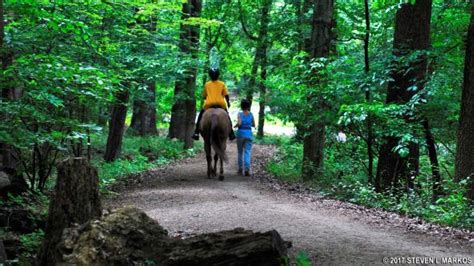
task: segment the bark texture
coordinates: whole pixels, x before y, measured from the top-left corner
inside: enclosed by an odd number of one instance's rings
[[[265,113],[267,90],[265,84],[267,76],[268,55],[267,57],[268,49],[270,44],[268,36],[268,27],[270,20],[269,14],[272,6],[273,0],[264,0],[262,3],[262,8],[260,9],[259,26],[257,36],[253,36],[247,29],[244,22],[242,11],[240,17],[242,27],[250,40],[256,42],[256,46],[254,58],[252,65],[251,73],[247,90],[246,91],[246,98],[252,105],[254,93],[258,87],[259,95],[259,115],[257,131],[257,136],[261,138],[264,136]],[[260,79],[257,83],[257,76],[260,75]],[[260,68],[260,73],[258,72]]]
[[[130,126],[132,128],[141,136],[148,135],[154,135],[159,133],[156,126],[156,85],[153,81],[147,85],[147,90],[142,93],[134,102],[133,107],[133,114]]]
[[[127,88],[125,90],[117,92],[116,97],[116,101],[113,106],[111,115],[109,123],[109,130],[107,142],[106,149],[104,156],[104,160],[107,162],[113,161],[118,158],[121,148],[123,136],[125,128],[125,122],[127,111],[127,104],[129,96],[129,92]]]
[[[5,249],[5,247],[3,243],[3,240],[0,240],[0,265],[4,265],[8,266],[9,265],[7,255]]]
[[[4,6],[3,0],[0,0],[0,56],[1,66],[2,70],[6,70],[13,62],[13,56],[12,52],[8,49],[4,42],[5,36],[4,10],[3,6]],[[2,158],[0,163],[5,167],[16,169],[18,165],[18,163],[14,155],[14,151],[12,146],[5,143],[0,143],[0,149]],[[8,81],[3,76],[0,81],[2,84],[0,87],[2,100],[6,101],[10,101],[15,99],[15,90],[10,85]],[[0,114],[0,119],[4,119],[9,114]]]
[[[313,14],[312,23],[311,42],[308,48],[308,52],[311,59],[321,58],[329,56],[331,47],[333,22],[334,0],[315,0]],[[303,174],[305,178],[309,178],[313,177],[319,172],[323,165],[325,137],[325,120],[321,117],[315,119],[313,115],[309,126],[305,126],[305,134],[303,140]],[[310,92],[309,97],[309,102],[313,102],[314,106],[309,107],[313,110],[320,110],[324,109],[320,100],[315,99],[318,97],[317,92]],[[320,75],[319,73],[315,73],[315,75]],[[311,84],[315,86],[318,84]]]
[[[474,202],[474,121],[474,8],[472,8],[471,15],[471,19],[467,39],[466,53],[465,58],[464,79],[461,103],[460,122],[458,134],[457,151],[455,165],[455,176],[458,181],[467,177],[471,177],[470,182],[470,188],[467,196]]]
[[[442,193],[441,181],[441,177],[439,165],[435,140],[430,127],[428,119],[425,118],[422,122],[424,130],[426,143],[431,166],[432,170],[433,194],[433,201],[435,201]]]
[[[64,229],[73,226],[73,224],[82,224],[94,219],[100,218],[102,210],[99,191],[99,181],[97,171],[94,167],[90,166],[86,158],[70,158],[60,163],[57,168],[58,172],[58,177],[53,196],[52,196],[49,208],[49,214],[46,226],[44,239],[38,257],[38,265],[55,265],[58,257],[58,250],[57,246],[61,239]]]
[[[154,220],[149,217],[142,211],[136,208],[127,207],[114,211],[99,221],[82,226],[66,229],[63,240],[59,246],[60,253],[57,259],[67,265],[143,265],[152,263],[154,265],[281,265],[281,260],[287,253],[287,244],[275,230],[263,233],[256,233],[242,229],[237,229],[206,234],[193,237],[184,240],[169,238],[167,232]]]
[[[373,127],[372,116],[373,115],[369,114],[366,121],[367,125],[367,138],[366,142],[367,144],[368,166],[368,179],[370,183],[374,183],[373,172],[373,168],[374,154],[373,150],[374,134],[372,127]],[[369,0],[364,0],[365,19],[366,29],[364,40],[364,61],[365,65],[364,70],[366,75],[368,75],[370,71],[369,51],[370,37],[370,17]],[[372,102],[371,101],[371,94],[370,87],[365,87],[365,98],[368,103]]]
[[[174,95],[174,99],[169,130],[169,138],[176,138],[184,142],[184,148],[192,148],[193,144],[192,136],[194,131],[196,112],[196,101],[195,96],[197,68],[194,64],[189,64],[183,74],[178,75],[175,85]],[[183,55],[188,55],[192,61],[197,60],[198,56],[200,30],[199,26],[181,24],[180,42],[180,50]],[[201,0],[189,0],[183,3],[183,13],[182,18],[183,20],[194,17],[199,17],[201,12],[202,6]]]
[[[259,59],[261,52],[259,49],[256,49],[252,65],[251,73],[249,78],[248,87],[246,90],[246,98],[250,103],[252,107],[253,101],[253,97],[257,81],[256,80],[256,79],[258,72],[259,63],[260,59]]]
[[[430,28],[432,0],[417,0],[415,4],[410,3],[402,4],[396,15],[395,22],[395,28],[393,48],[393,53],[395,57],[402,57],[416,51],[423,51],[430,48]],[[405,179],[410,187],[411,186],[413,177],[417,175],[418,171],[418,164],[419,148],[417,144],[411,143],[408,147],[410,151],[409,155],[405,157],[400,156],[394,149],[399,143],[400,139],[397,137],[385,136],[379,151],[379,157],[375,182],[376,191],[380,192],[394,187],[401,179]],[[408,64],[402,62],[399,66],[394,63],[395,69],[391,74],[393,81],[389,82],[386,100],[387,104],[407,104],[417,92],[423,89],[427,68],[427,57],[422,54]],[[412,122],[412,118],[408,114],[404,117],[407,122]],[[405,57],[403,61],[408,60]]]
[[[5,37],[4,28],[4,17],[3,0],[0,0],[0,53],[3,53],[4,44],[3,46],[4,40],[4,35]],[[2,58],[2,64],[3,62],[3,56]]]
[[[267,95],[265,82],[267,77],[267,62],[268,60],[267,55],[269,43],[268,36],[269,13],[272,5],[272,0],[265,0],[261,10],[260,25],[258,41],[258,47],[257,49],[260,53],[258,58],[260,67],[259,97],[259,115],[257,132],[257,136],[261,138],[264,136],[265,110],[266,106],[266,97]]]

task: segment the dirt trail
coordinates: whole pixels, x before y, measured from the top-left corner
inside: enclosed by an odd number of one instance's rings
[[[363,218],[348,214],[342,209],[324,206],[317,202],[304,202],[289,194],[272,192],[251,178],[236,175],[236,155],[235,144],[230,143],[228,153],[230,161],[226,166],[225,182],[220,182],[215,179],[210,180],[206,178],[204,154],[156,172],[156,180],[152,181],[144,187],[125,192],[108,204],[112,206],[134,205],[144,210],[171,233],[184,235],[215,231],[240,227],[260,231],[276,229],[284,239],[293,243],[291,250],[292,256],[301,251],[305,251],[311,261],[318,265],[327,264],[337,265],[358,264],[382,264],[383,257],[428,257],[441,259],[443,257],[473,258],[474,251],[472,243],[463,242],[445,241],[430,235],[407,233],[400,229],[387,227],[379,227],[366,223]],[[259,145],[253,147],[258,151]]]

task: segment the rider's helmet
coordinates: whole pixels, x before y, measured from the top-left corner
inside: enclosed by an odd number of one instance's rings
[[[219,70],[216,68],[210,68],[208,74],[209,72],[209,75],[211,79],[211,80],[215,81],[219,79],[219,74],[220,76]]]

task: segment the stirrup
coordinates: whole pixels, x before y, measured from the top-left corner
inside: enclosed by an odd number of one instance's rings
[[[194,140],[199,140],[199,133],[194,133],[192,137]]]

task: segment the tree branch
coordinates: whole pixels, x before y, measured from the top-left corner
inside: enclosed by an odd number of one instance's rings
[[[241,5],[241,1],[239,0],[238,3],[239,8],[239,12],[240,16],[239,16],[242,28],[244,32],[250,40],[257,41],[258,39],[259,38],[255,36],[250,33],[247,28],[244,22],[243,15],[243,10]]]

